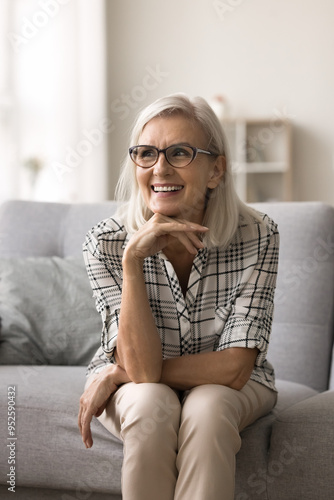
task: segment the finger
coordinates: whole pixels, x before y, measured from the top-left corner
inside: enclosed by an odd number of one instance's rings
[[[108,401],[106,401],[97,411],[94,416],[97,417],[98,417],[102,414],[106,407],[108,403]]]
[[[176,220],[190,229],[188,230],[195,231],[200,233],[204,233],[210,230],[209,229],[207,226],[205,226],[201,225],[196,223],[181,219]]]
[[[81,420],[81,424],[82,432],[81,430],[82,439],[86,447],[86,448],[90,448],[93,444],[92,436],[91,431],[90,425],[92,420],[93,415],[92,415],[87,411],[85,411],[82,416]]]
[[[196,248],[203,248],[204,246],[204,244],[202,240],[198,235],[197,233],[187,232],[184,234],[189,238]]]
[[[156,224],[155,229],[158,234],[166,234],[172,231],[183,232],[204,233],[210,229],[195,223],[191,223],[186,221],[176,221],[172,220],[174,221]]]
[[[196,231],[201,233],[210,230],[206,226],[184,219],[175,218],[156,213],[152,217],[145,225],[149,228],[150,232],[152,231],[151,225],[156,227],[158,231],[163,227],[168,228],[168,233],[170,230],[183,231]]]
[[[78,416],[78,426],[81,434],[82,427],[81,424],[81,419],[82,409],[80,405]]]
[[[201,238],[198,234],[198,231],[194,229],[182,231],[174,231],[170,234],[174,237],[178,238],[186,246],[190,248],[192,247],[197,250],[196,251],[200,248],[204,248],[204,245]],[[190,240],[190,242],[188,241],[186,240]]]
[[[190,227],[199,231],[200,232],[204,232],[208,230],[209,228],[200,224],[182,218],[172,217],[167,216],[157,213],[156,212],[148,222],[148,224],[151,222],[156,222],[157,224],[168,223],[177,223],[184,224]]]
[[[164,241],[163,238],[169,235],[174,237],[178,239],[187,249],[191,253],[197,253],[198,249],[205,247],[198,234],[198,228],[187,226],[189,225],[179,224],[175,225],[171,224],[169,225],[162,225],[163,227],[158,228],[155,234],[155,236],[160,243],[161,249],[168,243],[168,239]]]
[[[179,240],[191,254],[197,254],[199,248],[201,248],[204,246],[202,242],[198,239],[197,239],[196,243],[192,241],[189,237],[189,234],[174,232],[170,234]]]

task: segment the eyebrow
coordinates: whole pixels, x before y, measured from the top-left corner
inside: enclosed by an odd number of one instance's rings
[[[165,147],[161,149],[166,149],[166,148],[176,146],[185,146],[194,147],[188,142],[177,142]],[[158,147],[150,144],[138,144],[138,146],[141,146],[154,147],[158,149],[159,149]]]

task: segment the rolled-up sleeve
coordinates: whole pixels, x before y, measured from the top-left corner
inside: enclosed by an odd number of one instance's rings
[[[279,236],[276,225],[272,223],[266,235],[260,234],[257,243],[258,249],[256,262],[244,266],[245,271],[240,282],[238,292],[230,305],[228,316],[219,337],[215,350],[221,350],[233,347],[258,348],[259,352],[256,362],[256,366],[262,366],[266,359],[273,318],[274,300],[278,265],[279,247]]]
[[[121,262],[124,237],[116,231],[111,231],[106,222],[101,229],[101,224],[88,233],[83,248],[83,255],[89,280],[92,288],[97,310],[101,315],[102,320],[101,347],[108,358],[112,356],[117,340],[122,290],[122,271]]]

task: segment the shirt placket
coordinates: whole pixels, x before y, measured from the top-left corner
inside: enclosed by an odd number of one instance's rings
[[[179,319],[180,333],[180,345],[181,355],[186,354],[190,354],[192,351],[192,340],[191,317],[191,312],[194,301],[195,302],[202,271],[203,265],[206,259],[207,251],[208,250],[204,249],[199,251],[194,260],[189,279],[185,298],[184,296],[179,281],[171,262],[166,259],[165,260],[166,269],[169,276],[173,294],[176,304]]]

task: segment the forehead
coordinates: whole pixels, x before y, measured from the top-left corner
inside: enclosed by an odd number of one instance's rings
[[[200,125],[192,119],[180,114],[158,117],[153,118],[144,127],[140,135],[140,143],[154,145],[161,147],[180,142],[185,142],[200,147],[205,144],[206,137]]]

